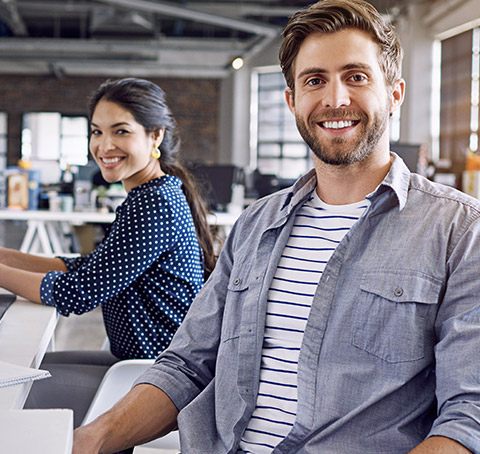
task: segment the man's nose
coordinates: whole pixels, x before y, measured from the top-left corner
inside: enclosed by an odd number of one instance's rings
[[[324,96],[322,102],[324,107],[331,108],[335,109],[345,107],[350,105],[350,96],[348,88],[341,80],[334,79],[328,82],[324,90]]]

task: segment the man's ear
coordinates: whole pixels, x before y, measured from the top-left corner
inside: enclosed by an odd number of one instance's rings
[[[389,111],[391,113],[397,110],[402,104],[404,99],[405,89],[405,84],[406,86],[405,80],[400,78],[394,82],[391,89],[390,100],[390,106]]]
[[[295,115],[295,111],[294,94],[293,90],[291,88],[287,87],[285,90],[285,95],[286,101],[290,111]]]

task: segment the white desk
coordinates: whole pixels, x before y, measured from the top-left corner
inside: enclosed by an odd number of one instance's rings
[[[18,220],[27,222],[27,228],[20,248],[20,252],[31,253],[39,252],[49,256],[64,255],[66,252],[64,245],[65,234],[72,234],[72,225],[82,225],[86,223],[111,223],[114,219],[115,213],[87,212],[60,212],[44,210],[0,210],[0,220]]]
[[[0,388],[0,453],[29,454],[71,454],[73,438],[73,410],[21,410],[24,404],[33,382],[28,382],[22,384]],[[26,367],[38,368],[53,335],[57,320],[57,313],[56,308],[32,303],[18,296],[16,301],[11,305],[0,321],[0,360]],[[0,293],[7,293],[4,289],[0,288]]]
[[[20,410],[0,411],[0,452],[7,454],[71,454],[72,450],[73,436],[73,411],[69,409],[57,409],[53,410]]]
[[[225,212],[217,212],[211,213],[207,215],[207,221],[210,226],[215,226],[224,229],[225,234],[229,235],[228,234],[241,213],[241,211],[233,213]]]
[[[44,210],[35,211],[33,210],[0,210],[0,220],[18,220],[27,222],[27,229],[20,248],[20,251],[27,253],[41,253],[50,256],[64,255],[69,252],[65,251],[64,242],[65,233],[72,234],[72,226],[90,223],[112,223],[115,217],[115,213],[85,212],[60,212]],[[210,225],[220,227],[227,235],[240,213],[215,213],[207,215],[207,220]]]
[[[26,367],[38,368],[53,335],[57,321],[57,312],[55,308],[29,302],[18,296],[16,301],[10,306],[0,322],[0,360]],[[0,388],[0,410],[22,409],[33,382],[28,382],[24,384]],[[7,293],[1,287],[0,292]]]

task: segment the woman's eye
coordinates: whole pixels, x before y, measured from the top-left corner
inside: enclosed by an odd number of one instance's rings
[[[102,133],[98,130],[92,130],[91,133],[91,135],[99,135]]]
[[[120,129],[116,131],[116,134],[121,135],[128,134],[126,133],[130,132],[124,129]]]

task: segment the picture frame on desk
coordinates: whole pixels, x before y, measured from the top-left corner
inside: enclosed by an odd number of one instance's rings
[[[9,209],[14,209],[27,210],[28,208],[29,195],[28,184],[28,173],[16,173],[8,176],[7,181],[7,205]]]

